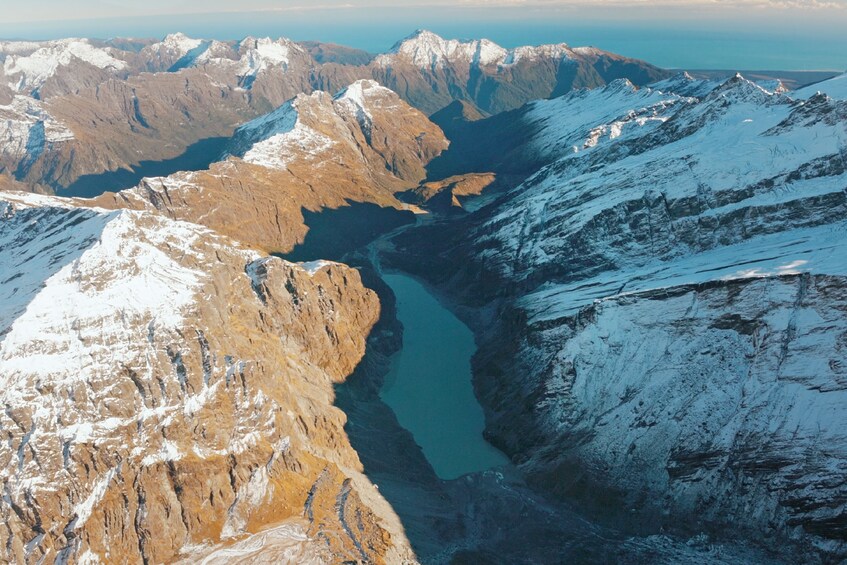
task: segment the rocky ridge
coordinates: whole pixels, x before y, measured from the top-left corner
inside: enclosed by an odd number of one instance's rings
[[[157,210],[173,218],[195,222],[254,246],[273,252],[287,252],[304,239],[307,232],[302,211],[344,207],[351,202],[363,202],[403,210],[409,207],[395,198],[395,193],[416,186],[425,174],[424,166],[448,145],[443,133],[422,114],[405,103],[394,93],[372,81],[358,81],[334,97],[324,92],[301,95],[272,112],[240,127],[228,145],[229,158],[215,164],[207,171],[178,173],[170,177],[145,179],[138,187],[115,194],[109,193],[96,199],[96,204],[103,207]]]

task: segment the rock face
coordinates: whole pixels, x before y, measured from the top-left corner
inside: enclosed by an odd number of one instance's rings
[[[366,336],[379,315],[377,296],[362,287],[357,271],[331,262],[300,266],[257,254],[205,229],[145,212],[81,208],[66,200],[6,193],[0,199],[0,255],[4,279],[0,285],[0,371],[3,381],[2,443],[0,447],[2,560],[21,563],[168,562],[238,555],[271,560],[282,555],[297,555],[300,562],[398,562],[412,555],[395,515],[361,472],[361,464],[343,432],[344,415],[332,406],[332,385],[345,379],[363,355]]]
[[[437,181],[424,183],[402,195],[403,200],[420,205],[426,205],[429,210],[445,213],[463,208],[462,200],[468,197],[479,197],[497,181],[496,175],[492,173],[483,173],[477,174],[473,173],[451,177]]]
[[[75,195],[81,180],[91,175],[137,169],[144,163],[176,160],[200,140],[229,136],[238,125],[270,111],[298,95],[318,89],[336,93],[359,79],[373,79],[399,93],[402,98],[428,115],[457,99],[491,112],[517,107],[531,99],[563,93],[578,86],[597,86],[622,75],[639,84],[662,77],[666,73],[644,63],[593,50],[571,49],[563,45],[522,48],[508,52],[487,41],[464,43],[444,40],[425,31],[400,43],[395,50],[374,59],[357,51],[324,44],[298,44],[286,39],[248,38],[235,42],[195,39],[175,33],[160,41],[112,40],[108,42],[72,39],[47,42],[0,42],[0,108],[41,105],[37,112],[27,111],[24,121],[44,124],[45,132],[63,132],[51,138],[18,126],[10,144],[17,147],[31,146],[28,156],[6,154],[0,160],[0,172],[39,190]],[[421,62],[430,55],[438,60],[430,64]],[[474,54],[477,47],[484,58]]]
[[[734,532],[788,554],[795,549],[804,558],[844,558],[847,445],[846,422],[847,376],[842,360],[847,342],[847,251],[845,247],[847,106],[820,94],[802,102],[768,92],[738,76],[696,98],[622,88],[603,105],[611,114],[585,113],[579,99],[608,96],[601,89],[532,105],[519,119],[540,121],[522,146],[548,149],[544,164],[520,186],[443,235],[425,233],[453,245],[451,268],[440,277],[484,312],[497,312],[497,320],[479,324],[484,342],[476,362],[476,385],[488,412],[490,435],[536,484],[625,523],[639,522],[683,531]],[[558,110],[542,118],[544,106]]]
[[[255,246],[274,252],[287,252],[304,239],[307,231],[302,211],[342,207],[351,202],[369,203],[401,209],[406,207],[393,194],[415,186],[425,176],[424,165],[448,146],[443,133],[422,114],[405,103],[395,94],[372,81],[358,81],[334,97],[322,92],[299,96],[267,115],[245,124],[236,131],[229,145],[230,157],[203,172],[179,173],[171,177],[146,179],[136,188],[116,194],[106,194],[96,200],[97,206],[158,210],[173,218],[196,222]]]

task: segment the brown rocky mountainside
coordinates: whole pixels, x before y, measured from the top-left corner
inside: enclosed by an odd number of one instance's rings
[[[155,563],[233,558],[273,560],[283,555],[298,562],[397,562],[413,558],[395,514],[366,477],[344,431],[345,415],[333,406],[333,384],[344,380],[364,354],[366,336],[380,313],[376,295],[362,286],[357,271],[333,262],[299,266],[257,254],[201,227],[142,212],[79,208],[66,200],[5,192],[0,198],[0,260],[13,281],[3,284],[0,306],[0,369],[4,377],[0,471],[5,492],[0,508],[0,561],[23,563]]]
[[[403,209],[407,208],[393,194],[416,186],[425,176],[424,166],[448,146],[443,133],[422,114],[402,101],[396,94],[372,81],[358,81],[335,97],[323,92],[301,95],[269,114],[248,123],[238,129],[229,144],[230,157],[202,172],[179,173],[167,178],[145,179],[138,187],[118,193],[107,193],[93,201],[101,207],[158,210],[170,217],[195,222],[268,251],[285,252],[302,242],[307,232],[302,209],[313,211],[344,206],[349,202],[362,202]]]
[[[69,195],[86,195],[107,183],[107,179],[90,177],[113,172],[112,188],[125,188],[138,182],[146,164],[172,161],[166,174],[187,168],[178,160],[202,140],[228,137],[239,124],[266,113],[298,94],[320,89],[334,94],[359,79],[373,79],[397,92],[406,102],[430,115],[455,100],[463,100],[487,114],[515,108],[533,99],[557,96],[574,88],[598,86],[623,75],[639,85],[664,76],[664,71],[643,63],[592,49],[568,48],[566,44],[505,50],[488,41],[457,42],[423,31],[399,43],[391,52],[372,58],[358,51],[333,45],[250,38],[237,42],[192,39],[176,33],[160,41],[124,41],[62,40],[38,43],[0,42],[0,58],[5,61],[0,73],[0,112],[11,113],[6,141],[17,150],[0,153],[0,174],[10,176],[41,192],[57,191]],[[190,168],[203,168],[215,158],[214,151],[207,151],[206,162]]]

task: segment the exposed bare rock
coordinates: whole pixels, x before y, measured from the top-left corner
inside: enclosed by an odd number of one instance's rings
[[[146,179],[136,188],[116,194],[106,194],[96,200],[98,205],[110,208],[142,208],[159,210],[171,217],[196,222],[255,246],[275,252],[289,251],[304,239],[306,232],[302,211],[345,206],[349,202],[365,202],[402,209],[407,207],[393,196],[396,192],[416,186],[425,174],[424,165],[448,146],[442,132],[422,114],[399,99],[397,95],[371,81],[359,81],[334,97],[322,92],[300,96],[267,115],[245,124],[234,134],[230,147],[233,156],[203,172],[181,173],[168,178]]]
[[[270,560],[283,551],[317,562],[397,562],[412,556],[395,515],[365,476],[343,430],[344,414],[332,407],[333,387],[351,372],[365,351],[365,338],[380,313],[376,295],[362,287],[357,271],[337,264],[296,265],[258,255],[204,229],[145,212],[80,208],[68,200],[4,193],[0,202],[0,258],[4,267],[0,307],[0,374],[4,380],[0,469],[4,491],[0,509],[3,560],[22,563],[97,562],[169,562],[212,554],[224,546]],[[257,543],[243,541],[255,533],[263,554],[256,555]]]
[[[414,189],[403,194],[403,199],[419,205],[428,203],[430,208],[437,208],[442,209],[446,207],[463,208],[462,201],[463,197],[480,196],[486,188],[490,187],[498,177],[492,173],[473,173],[471,174],[454,176],[442,180],[423,183]]]

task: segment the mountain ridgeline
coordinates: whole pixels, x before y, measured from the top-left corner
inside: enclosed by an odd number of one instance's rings
[[[507,50],[485,40],[465,42],[446,40],[423,30],[398,43],[390,52],[372,58],[333,45],[310,43],[299,44],[285,39],[249,38],[236,42],[192,39],[178,33],[161,40],[129,45],[122,41],[62,40],[37,43],[0,42],[0,102],[7,142],[0,156],[0,173],[32,186],[35,191],[79,195],[79,179],[106,172],[138,169],[143,162],[173,161],[174,172],[180,170],[178,158],[199,140],[229,136],[240,123],[267,113],[299,94],[320,90],[334,94],[357,80],[372,79],[396,92],[400,97],[429,116],[455,100],[464,100],[487,115],[520,106],[530,100],[560,95],[575,88],[594,87],[624,76],[639,85],[664,77],[668,73],[643,62],[592,49],[572,49],[565,44]]]

